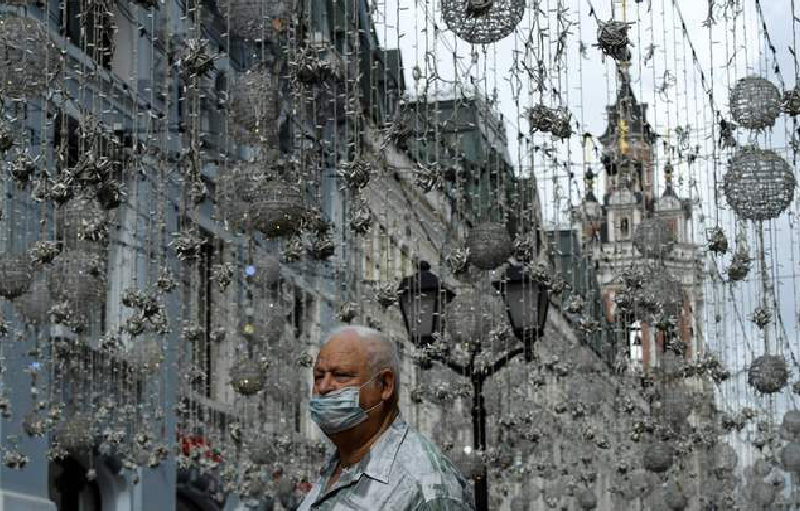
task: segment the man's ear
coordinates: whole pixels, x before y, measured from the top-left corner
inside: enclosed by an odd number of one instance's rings
[[[394,393],[395,391],[396,380],[394,370],[388,369],[384,369],[381,375],[380,380],[382,387],[381,397],[385,401],[389,401]]]

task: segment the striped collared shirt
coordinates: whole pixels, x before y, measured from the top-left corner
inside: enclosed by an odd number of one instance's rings
[[[409,428],[406,422],[398,416],[361,461],[352,467],[342,469],[339,480],[326,492],[325,488],[338,463],[338,455],[334,454],[327,462],[319,478],[297,511],[474,511],[474,501],[470,484],[432,442]]]

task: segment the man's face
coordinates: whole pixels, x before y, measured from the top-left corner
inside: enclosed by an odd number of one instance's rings
[[[367,375],[367,357],[362,345],[355,332],[345,331],[333,338],[321,348],[313,370],[314,386],[313,390],[315,395],[323,395],[350,386],[361,386],[374,375]],[[365,392],[370,385],[361,390]]]

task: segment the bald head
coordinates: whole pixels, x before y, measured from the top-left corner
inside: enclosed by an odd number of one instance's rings
[[[395,375],[399,376],[400,368],[399,357],[395,343],[386,338],[382,332],[374,329],[358,325],[342,325],[328,333],[325,344],[341,339],[357,347],[366,357],[367,370],[371,373],[375,373],[385,368],[393,369]]]
[[[334,366],[341,369],[341,377],[334,380],[343,382],[349,378],[354,378],[363,383],[368,381],[383,370],[388,369],[392,371],[395,381],[399,380],[400,366],[399,357],[395,344],[384,336],[380,331],[362,326],[354,325],[342,325],[329,332],[319,353],[316,366]],[[396,385],[392,401],[397,402],[397,388]]]

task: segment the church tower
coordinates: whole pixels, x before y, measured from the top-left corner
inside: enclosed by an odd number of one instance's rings
[[[697,354],[695,334],[696,303],[699,297],[697,250],[691,239],[691,202],[687,199],[678,197],[673,186],[673,166],[669,161],[663,164],[664,186],[660,196],[656,196],[655,147],[657,137],[647,118],[648,105],[637,100],[631,86],[629,63],[621,62],[618,66],[618,90],[615,102],[607,107],[608,126],[601,136],[604,189],[599,202],[594,189],[597,176],[590,168],[585,175],[586,191],[583,202],[573,210],[574,227],[581,234],[585,250],[596,264],[606,321],[610,325],[608,342],[614,342],[617,353],[629,353],[629,368],[646,372],[658,365],[664,353],[672,351],[689,359]],[[624,278],[632,272],[645,279],[635,304],[630,304],[630,287]],[[638,302],[662,300],[657,307]]]

